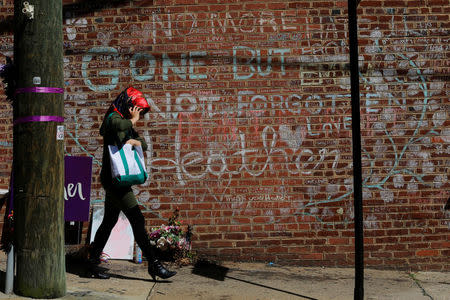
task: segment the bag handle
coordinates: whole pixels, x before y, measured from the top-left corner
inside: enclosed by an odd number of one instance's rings
[[[125,158],[125,154],[123,148],[123,146],[119,151],[124,167],[125,171],[125,175],[129,176],[129,168],[126,157]]]

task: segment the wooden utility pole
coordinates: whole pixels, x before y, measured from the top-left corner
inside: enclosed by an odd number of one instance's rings
[[[14,115],[14,149],[13,153],[15,245],[17,260],[17,271],[15,290],[17,294],[34,298],[57,298],[66,294],[64,236],[64,162],[63,117],[64,113],[63,98],[63,53],[62,0],[14,0],[14,61],[16,69],[16,94],[13,101]]]

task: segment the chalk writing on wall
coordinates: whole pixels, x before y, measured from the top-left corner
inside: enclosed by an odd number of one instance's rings
[[[331,171],[334,177],[306,185],[304,198],[299,198],[291,193],[269,190],[259,201],[271,201],[274,196],[291,203],[295,215],[312,216],[320,221],[331,215],[344,215],[347,221],[354,217],[350,205],[339,211],[317,210],[318,206],[347,200],[352,193],[352,183],[348,178],[352,168],[350,147],[333,140],[319,140],[312,148],[309,141],[322,136],[348,134],[351,128],[349,82],[348,76],[336,76],[337,72],[348,74],[345,68],[348,58],[346,50],[346,32],[336,30],[337,21],[330,22],[315,43],[311,38],[313,25],[308,18],[297,33],[281,32],[300,28],[283,17],[281,22],[275,22],[270,14],[240,21],[239,26],[221,27],[225,25],[237,25],[237,20],[228,15],[220,21],[211,13],[209,32],[214,33],[230,30],[236,32],[258,33],[262,27],[253,27],[264,23],[271,32],[268,39],[273,42],[299,42],[305,38],[309,44],[296,50],[290,47],[270,47],[262,49],[236,44],[229,49],[196,51],[173,54],[148,52],[124,53],[116,46],[108,46],[111,39],[108,34],[101,33],[102,45],[90,48],[82,58],[81,73],[85,84],[94,92],[110,92],[118,88],[120,76],[130,76],[134,81],[144,83],[157,81],[171,84],[172,88],[160,93],[145,94],[153,110],[146,120],[155,124],[175,126],[176,130],[162,144],[172,154],[164,157],[154,157],[154,140],[151,130],[144,130],[144,135],[150,146],[147,156],[147,165],[155,179],[161,171],[173,174],[175,185],[187,187],[184,194],[173,197],[173,201],[183,202],[186,197],[199,202],[211,197],[219,203],[234,202],[256,202],[248,197],[231,199],[233,178],[239,174],[255,178],[284,171],[287,176],[311,176],[316,172],[326,169]],[[399,74],[394,68],[376,69],[367,62],[365,71],[360,73],[362,87],[364,134],[369,135],[375,140],[375,145],[363,145],[364,177],[364,197],[370,199],[377,193],[386,204],[394,201],[397,188],[417,189],[419,183],[439,187],[448,179],[446,175],[436,174],[433,183],[426,183],[423,178],[436,169],[428,149],[434,136],[447,140],[448,130],[441,128],[449,114],[433,99],[445,89],[444,82],[428,81],[434,70],[425,68],[423,58],[430,53],[410,53],[407,47],[408,42],[397,44],[390,39],[397,34],[393,30],[387,35],[376,27],[365,36],[372,41],[363,49],[367,54],[380,54],[380,61],[399,63],[399,69],[408,69],[406,74]],[[176,36],[193,36],[201,30],[196,15],[161,15],[152,12],[152,23],[143,25],[141,37],[155,43],[160,36],[170,39]],[[284,89],[280,87],[254,89],[242,88],[230,94],[228,89],[209,90],[198,81],[216,80],[229,73],[229,79],[239,81],[265,79],[275,75],[286,79],[290,88]],[[331,93],[306,93],[295,90],[300,87],[321,85],[333,77],[339,88]],[[80,141],[78,119],[74,116],[75,130],[68,135],[100,165],[101,151],[92,152],[86,150]],[[149,210],[160,207],[159,199],[143,189],[137,197]],[[89,72],[101,68],[96,74],[107,79],[108,83],[95,84]],[[196,152],[184,147],[189,142],[201,142],[203,146]],[[241,118],[249,119],[251,130],[244,130],[238,123]],[[180,17],[187,18],[189,26],[178,28],[175,24]],[[366,226],[373,227],[376,222],[373,215],[366,221]],[[382,160],[385,151],[393,154],[393,160]],[[329,45],[337,48],[334,54],[324,52]],[[275,118],[277,124],[265,124],[267,117]],[[404,25],[412,36],[421,36],[420,31],[410,30]],[[406,142],[397,143],[398,136],[406,137]],[[381,163],[385,169],[381,172],[376,166]],[[234,207],[234,212],[242,211],[242,207]],[[219,36],[215,40],[231,38]],[[422,173],[414,172],[420,166]],[[316,195],[326,195],[318,200]],[[308,64],[315,65],[311,71]],[[363,19],[363,24],[371,21]],[[441,152],[449,150],[438,148]]]

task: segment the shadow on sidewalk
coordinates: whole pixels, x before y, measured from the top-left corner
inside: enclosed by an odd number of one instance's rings
[[[72,254],[68,254],[66,257],[66,272],[72,274],[76,275],[82,278],[93,278],[89,271],[89,264],[83,259]],[[152,278],[133,277],[124,275],[116,274],[117,270],[114,270],[114,273],[108,272],[110,269],[98,266],[97,268],[101,271],[107,273],[112,278],[124,280],[128,280],[149,282],[168,283],[173,282],[169,280],[158,280],[158,278],[155,282]],[[1,272],[0,275],[1,277]]]
[[[83,278],[91,278],[90,274],[88,270],[89,264],[84,260],[71,254],[67,254],[65,259],[66,271],[68,273],[76,275]],[[98,267],[98,269],[104,272],[108,270],[108,269],[100,267]]]
[[[195,265],[192,271],[193,274],[209,278],[220,281],[224,281],[226,279],[230,279],[245,283],[272,290],[299,297],[310,300],[318,300],[318,299],[288,291],[261,284],[254,282],[242,279],[227,275],[229,268],[224,267],[213,263],[202,261],[198,261]]]
[[[170,283],[173,281],[169,280],[165,280],[159,279],[154,280],[150,278],[145,278],[133,277],[122,275],[111,273],[108,272],[111,278],[115,278],[125,280],[132,280],[148,282],[166,283]],[[150,276],[149,274],[148,276]]]

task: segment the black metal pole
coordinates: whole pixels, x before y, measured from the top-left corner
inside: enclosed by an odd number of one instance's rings
[[[364,259],[363,222],[362,187],[361,145],[360,118],[360,102],[359,79],[358,52],[357,12],[358,0],[348,0],[349,38],[350,65],[351,77],[351,96],[352,118],[352,133],[353,155],[353,170],[354,190],[355,246],[355,279],[354,300],[362,300],[364,297]]]

